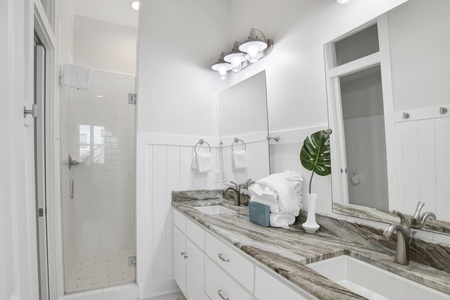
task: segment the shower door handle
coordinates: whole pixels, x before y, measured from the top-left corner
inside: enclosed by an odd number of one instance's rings
[[[70,179],[70,199],[73,199],[74,197],[74,191],[75,193],[74,186],[74,180],[72,179]]]

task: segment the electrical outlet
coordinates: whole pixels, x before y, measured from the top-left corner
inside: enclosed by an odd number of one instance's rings
[[[226,169],[224,169],[223,172],[223,183],[227,183],[228,181],[228,173]]]
[[[220,170],[215,170],[214,173],[214,182],[216,183],[220,183],[221,181],[221,179]]]

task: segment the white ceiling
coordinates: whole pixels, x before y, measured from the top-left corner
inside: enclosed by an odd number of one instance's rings
[[[131,8],[130,4],[133,0],[71,0],[73,6],[74,14],[77,15],[102,21],[116,24],[136,28],[138,27],[138,12]]]

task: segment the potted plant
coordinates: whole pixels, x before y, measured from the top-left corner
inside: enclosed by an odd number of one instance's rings
[[[300,153],[300,160],[303,167],[312,172],[309,184],[308,203],[308,208],[307,221],[302,225],[306,232],[313,233],[318,230],[320,226],[316,223],[315,216],[315,210],[317,195],[316,193],[312,193],[312,182],[314,174],[321,176],[326,176],[331,174],[331,165],[330,148],[329,137],[332,132],[331,128],[326,130],[322,130],[314,133],[309,137],[304,140]]]

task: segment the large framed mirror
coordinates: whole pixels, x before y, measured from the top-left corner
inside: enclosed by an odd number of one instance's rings
[[[410,0],[365,25],[331,41],[325,45],[329,123],[334,132],[332,136],[332,170],[333,212],[384,222],[398,222],[398,218],[388,212],[394,209],[413,217],[419,202],[425,203],[421,213],[430,212],[436,215],[437,220],[426,220],[422,229],[450,234],[450,197],[447,192],[450,148],[450,113],[446,113],[450,105],[450,74],[448,70],[450,66],[450,37],[448,33],[450,26],[450,0]]]
[[[241,184],[250,179],[255,180],[269,175],[269,145],[267,140],[268,132],[268,115],[267,108],[266,75],[264,70],[220,92],[218,96],[219,122],[219,129],[221,149],[223,181],[227,185],[231,181]]]

